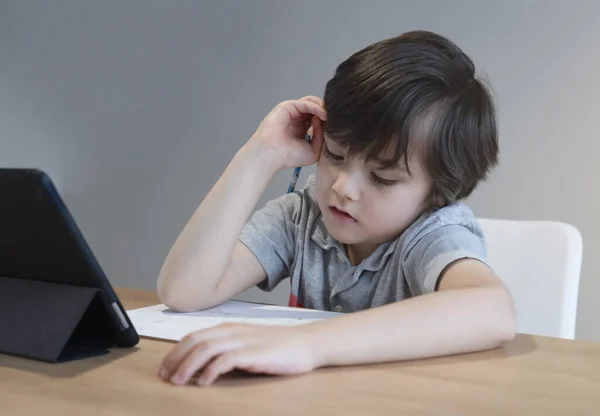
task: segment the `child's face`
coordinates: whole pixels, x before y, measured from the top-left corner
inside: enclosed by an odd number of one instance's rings
[[[422,167],[420,161],[415,158],[409,162],[411,175],[406,172],[403,161],[391,169],[381,169],[381,165],[374,161],[366,162],[363,158],[347,157],[346,150],[325,136],[323,148],[317,167],[316,184],[317,199],[328,232],[337,240],[348,245],[372,247],[396,238],[430,206],[432,185],[432,180]]]

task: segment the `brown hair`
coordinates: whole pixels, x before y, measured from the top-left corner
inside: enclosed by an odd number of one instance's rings
[[[324,97],[328,118],[323,130],[330,138],[346,148],[350,154],[360,154],[369,160],[377,159],[390,145],[394,150],[394,156],[390,163],[404,162],[408,171],[409,153],[421,145],[424,149],[423,162],[434,183],[433,198],[445,205],[468,197],[498,162],[498,144],[495,108],[491,95],[481,79],[476,77],[474,63],[455,44],[440,35],[425,31],[411,31],[373,44],[355,53],[338,66],[333,77],[326,85]]]

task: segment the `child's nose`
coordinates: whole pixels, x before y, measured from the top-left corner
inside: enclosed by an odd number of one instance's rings
[[[340,198],[345,199],[349,199],[353,201],[357,201],[360,197],[360,192],[358,184],[358,178],[350,173],[345,171],[340,171],[332,187],[334,191]]]

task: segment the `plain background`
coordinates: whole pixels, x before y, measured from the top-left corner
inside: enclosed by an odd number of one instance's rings
[[[348,0],[296,1],[245,1],[57,0],[51,1],[3,0],[0,4],[0,165],[43,168],[52,176],[113,285],[154,288],[163,259],[183,226],[241,145],[248,139],[264,115],[280,100],[321,93],[337,65],[350,54],[375,41],[414,29],[428,29],[449,37],[474,59],[480,73],[491,80],[499,106],[501,141],[501,165],[469,201],[478,216],[518,219],[542,219],[566,221],[581,229],[584,240],[584,261],[580,292],[577,338],[600,340],[600,302],[598,212],[597,179],[600,175],[600,129],[597,122],[600,112],[600,1],[352,1]],[[269,295],[252,289],[241,297],[286,304],[289,291],[285,284]],[[284,172],[273,181],[259,204],[286,191],[291,172]],[[300,182],[314,170],[306,168]]]

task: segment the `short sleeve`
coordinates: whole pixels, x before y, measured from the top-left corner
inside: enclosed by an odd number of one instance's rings
[[[404,273],[413,296],[434,292],[441,274],[447,266],[457,260],[468,258],[475,259],[487,264],[485,241],[482,234],[478,228],[471,229],[463,225],[447,225],[438,228],[428,233],[419,240],[408,253],[405,258],[403,264]]]
[[[257,285],[261,289],[267,291],[273,290],[281,280],[288,276],[295,257],[295,245],[296,223],[302,204],[302,196],[297,193],[289,193],[267,203],[263,208],[256,211],[242,229],[239,239],[255,256],[266,271],[267,279]]]

